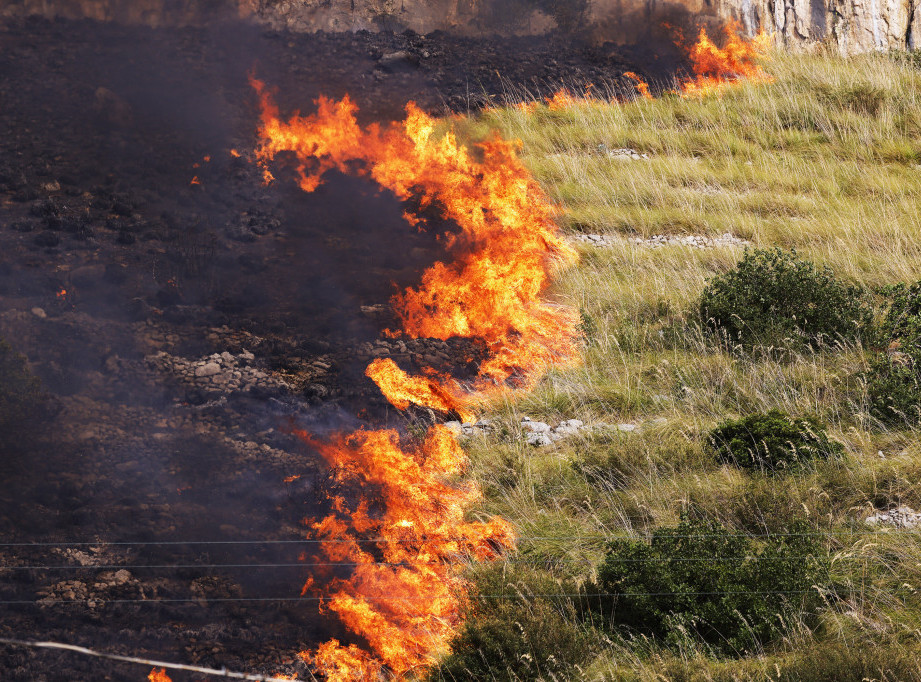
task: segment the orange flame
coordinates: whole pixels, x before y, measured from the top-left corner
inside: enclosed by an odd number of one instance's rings
[[[356,107],[347,97],[337,103],[320,97],[316,114],[283,120],[260,82],[252,82],[262,98],[261,146],[255,151],[267,183],[274,179],[267,165],[280,152],[294,152],[299,186],[305,191],[315,191],[329,169],[368,176],[403,200],[414,196],[424,206],[437,205],[461,230],[445,241],[452,261],[436,263],[423,274],[420,286],[396,294],[391,302],[401,324],[398,333],[417,338],[465,337],[479,340],[488,351],[470,387],[427,367],[423,376],[411,376],[389,359],[376,359],[365,371],[398,410],[416,404],[473,419],[472,403],[499,390],[529,388],[549,365],[575,361],[578,317],[572,309],[542,301],[553,265],[574,260],[575,252],[558,236],[553,206],[516,155],[516,144],[494,137],[471,150],[459,143],[452,132],[435,136],[436,122],[410,102],[403,123],[363,128],[355,121]],[[449,428],[434,426],[421,445],[403,447],[395,431],[360,431],[318,443],[302,433],[330,464],[336,482],[357,492],[331,496],[332,514],[310,524],[326,560],[354,565],[350,578],[332,577],[325,585],[324,607],[333,610],[351,631],[363,637],[374,654],[332,640],[301,656],[332,682],[379,679],[385,669],[398,676],[430,666],[446,649],[458,626],[467,588],[457,565],[465,559],[488,561],[513,547],[514,533],[506,521],[467,522],[463,513],[480,497],[476,487],[452,485],[446,481],[462,473],[467,459]],[[316,577],[311,575],[302,592],[318,590]],[[406,220],[415,227],[416,219],[409,213]]]
[[[155,667],[149,674],[147,678],[148,682],[172,682],[170,677],[166,673],[165,667],[158,670]]]
[[[336,513],[310,525],[321,541],[322,551],[327,560],[356,564],[349,580],[335,578],[327,585],[330,592],[327,604],[350,629],[366,639],[382,664],[398,675],[432,664],[438,654],[444,654],[458,624],[466,586],[456,567],[460,559],[490,560],[512,546],[515,540],[510,525],[501,519],[473,523],[464,519],[464,512],[480,495],[473,485],[456,487],[444,480],[463,471],[468,460],[450,430],[442,426],[433,426],[420,447],[402,448],[396,431],[360,431],[347,436],[337,436],[327,443],[318,443],[302,433],[332,467],[338,483],[376,491],[352,504],[342,495],[333,500]],[[355,670],[379,670],[380,664],[370,664],[365,653],[330,641],[309,658],[331,681],[365,679],[355,675]],[[372,509],[369,499],[383,501]]]
[[[193,177],[194,178],[190,181],[190,185],[194,186],[198,185],[202,184],[201,183],[197,175]]]
[[[625,77],[629,78],[635,82],[637,90],[641,95],[645,99],[651,100],[654,99],[650,92],[649,84],[641,77],[635,73],[629,71],[624,73]]]
[[[723,48],[717,47],[710,39],[705,29],[701,29],[698,40],[688,51],[695,76],[680,83],[680,91],[685,96],[702,96],[718,92],[727,85],[743,80],[762,82],[770,82],[774,79],[762,70],[760,63],[769,57],[773,36],[762,31],[752,39],[748,40],[739,35],[740,25],[736,22],[730,22],[724,27],[725,43]]]
[[[457,223],[462,233],[447,240],[448,247],[458,253],[450,263],[437,262],[423,274],[421,286],[396,295],[391,302],[401,322],[401,332],[413,338],[476,338],[485,341],[490,354],[480,367],[481,378],[475,389],[489,393],[513,383],[517,388],[528,388],[553,363],[569,364],[576,355],[577,317],[573,310],[542,301],[553,264],[575,261],[576,253],[560,236],[554,220],[556,209],[516,155],[516,144],[496,137],[477,145],[480,161],[449,132],[440,138],[435,136],[435,121],[411,103],[407,105],[407,118],[401,125],[360,127],[354,117],[357,109],[348,97],[336,102],[320,97],[316,114],[309,116],[294,115],[285,123],[259,81],[253,81],[262,98],[262,144],[256,153],[270,179],[267,163],[282,151],[294,152],[300,163],[297,169],[301,189],[311,192],[321,184],[323,174],[330,169],[365,174],[404,200],[421,190],[424,202],[439,201],[445,217]]]
[[[57,299],[62,300],[66,298],[68,293],[66,289],[64,288],[63,288],[57,292],[56,295]]]
[[[389,402],[399,409],[404,410],[414,404],[445,412],[457,412],[463,421],[472,421],[474,416],[470,410],[463,407],[462,403],[464,399],[456,382],[447,377],[412,377],[398,367],[394,361],[388,358],[378,358],[370,364],[365,374],[376,383]],[[442,383],[436,380],[440,378]]]

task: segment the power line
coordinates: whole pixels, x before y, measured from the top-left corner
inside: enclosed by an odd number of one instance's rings
[[[262,568],[342,567],[353,567],[374,565],[394,567],[399,566],[434,566],[443,565],[449,562],[411,562],[407,560],[394,562],[375,561],[361,562],[316,562],[272,563],[220,564],[156,564],[146,565],[124,564],[90,565],[44,565],[0,566],[0,572],[7,570],[117,570],[179,569]],[[611,559],[617,563],[656,563],[689,562],[758,561],[786,561],[815,559],[819,555],[783,556],[772,556],[755,555],[751,556],[717,557],[684,557],[664,559],[658,558],[639,558]],[[543,564],[547,562],[536,559],[514,558],[504,558],[505,563],[530,564]],[[836,561],[849,560],[878,560],[879,556],[846,556],[834,558]],[[585,563],[594,563],[590,558],[582,558]]]
[[[85,605],[90,602],[103,605],[124,604],[183,604],[187,603],[206,606],[212,603],[304,603],[330,601],[329,595],[322,597],[254,597],[190,598],[134,599],[91,599],[55,600],[51,599],[33,600],[0,600],[0,605],[36,605],[40,606],[64,604],[71,605]],[[796,595],[809,594],[822,591],[816,588],[808,590],[724,591],[702,592],[679,592],[675,591],[657,592],[524,594],[520,593],[484,594],[470,596],[470,600],[487,599],[530,599],[545,598],[549,599],[564,598],[581,599],[621,597],[711,596]],[[373,596],[359,595],[361,599],[372,602],[401,601],[430,601],[433,596]]]
[[[434,537],[400,538],[374,537],[372,538],[343,538],[321,539],[308,538],[292,540],[186,540],[164,541],[80,541],[0,543],[0,547],[59,547],[82,546],[145,546],[222,545],[265,545],[386,542],[394,543],[457,542],[469,542],[469,538],[440,538]],[[828,537],[906,534],[921,535],[921,528],[880,528],[874,528],[818,532],[737,533],[733,534],[714,533],[690,534],[668,534],[660,539],[677,538],[749,538],[753,539],[793,537]],[[562,536],[518,536],[513,539],[517,541],[625,540],[654,538],[652,534],[631,535],[620,536],[601,534]]]

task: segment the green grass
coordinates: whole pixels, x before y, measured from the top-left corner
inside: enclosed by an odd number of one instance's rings
[[[572,609],[559,611],[587,633],[583,658],[569,677],[590,680],[921,680],[921,532],[872,532],[862,521],[874,509],[903,503],[921,510],[921,441],[917,428],[885,426],[870,416],[863,372],[871,355],[863,346],[798,351],[791,356],[730,354],[707,339],[695,316],[696,303],[708,278],[732,268],[742,255],[739,248],[697,249],[676,245],[652,249],[624,241],[610,248],[581,247],[581,263],[560,275],[552,296],[583,311],[587,336],[580,367],[551,372],[529,397],[496,408],[493,417],[506,428],[468,442],[475,477],[486,495],[482,512],[501,515],[516,524],[522,537],[517,554],[495,570],[511,572],[524,562],[549,578],[582,584],[594,579],[609,537],[635,538],[684,515],[719,522],[740,533],[782,532],[794,518],[806,518],[832,557],[819,624],[792,623],[785,637],[743,658],[717,657],[706,651],[608,635],[580,621]],[[562,205],[564,230],[625,235],[733,233],[760,247],[795,247],[799,254],[872,291],[886,284],[921,279],[921,73],[911,62],[875,55],[847,59],[822,55],[778,55],[769,65],[774,84],[743,84],[706,99],[665,98],[614,105],[584,105],[561,111],[498,109],[463,123],[473,138],[493,128],[522,141],[522,156],[551,197]],[[843,456],[779,477],[722,465],[705,449],[706,434],[721,421],[773,409],[820,420],[844,447]],[[640,424],[634,433],[603,432],[530,449],[515,432],[523,414],[536,419]],[[598,151],[601,144],[647,152],[649,161],[618,161]],[[485,592],[496,589],[495,575],[479,583]],[[494,679],[512,679],[501,670],[493,670]]]

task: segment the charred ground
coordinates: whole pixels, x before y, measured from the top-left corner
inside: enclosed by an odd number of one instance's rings
[[[0,548],[0,634],[13,637],[49,639],[219,667],[276,672],[302,646],[342,633],[310,603],[212,601],[216,599],[295,597],[310,568],[296,565],[304,545],[264,543],[302,539],[301,518],[318,512],[326,475],[286,428],[293,423],[316,432],[356,426],[354,413],[382,422],[395,419],[362,371],[371,357],[391,356],[403,365],[451,366],[478,352],[463,341],[385,341],[379,335],[390,323],[386,300],[444,254],[437,235],[453,228],[434,219],[426,234],[407,229],[399,201],[364,181],[338,176],[309,196],[284,180],[265,188],[251,158],[258,115],[248,73],[276,87],[282,107],[308,109],[317,95],[353,96],[367,121],[397,118],[409,99],[436,114],[481,107],[511,90],[547,94],[561,86],[628,87],[623,70],[643,71],[625,62],[614,47],[584,47],[566,37],[476,39],[437,34],[283,34],[234,23],[207,29],[150,29],[92,22],[29,20],[0,28],[0,331],[42,381],[47,408],[35,416],[28,442],[4,442],[0,468],[0,535],[7,544]],[[45,653],[8,649],[0,659],[0,677],[6,680],[140,680],[142,669]],[[215,564],[290,564],[268,568],[214,568]],[[186,603],[134,603],[158,599],[197,600]],[[219,544],[168,544],[193,540]]]

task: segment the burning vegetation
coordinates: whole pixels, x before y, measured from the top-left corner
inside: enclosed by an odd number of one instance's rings
[[[424,376],[410,376],[389,359],[372,361],[366,372],[395,407],[406,410],[410,403],[471,419],[474,400],[529,386],[551,365],[573,363],[576,353],[577,317],[571,309],[543,301],[552,267],[574,259],[574,251],[559,238],[550,202],[516,156],[513,145],[495,136],[470,151],[449,131],[436,136],[436,122],[410,103],[404,123],[360,128],[348,97],[336,103],[321,97],[316,115],[295,115],[284,122],[261,82],[255,82],[262,101],[261,145],[256,154],[266,167],[266,181],[274,179],[266,165],[282,152],[293,152],[300,188],[311,193],[318,188],[325,173],[333,169],[368,176],[403,200],[413,198],[420,209],[407,217],[407,224],[424,230],[426,217],[436,214],[457,224],[460,231],[446,236],[444,245],[451,258],[424,271],[421,285],[395,295],[391,302],[401,327],[388,335],[440,339],[467,337],[483,343],[488,352],[475,377],[465,384],[427,368]],[[398,676],[432,666],[457,631],[466,585],[460,573],[467,562],[493,559],[514,546],[512,527],[498,518],[486,523],[464,522],[464,512],[480,497],[477,489],[446,483],[463,472],[466,459],[451,430],[434,425],[421,446],[407,449],[394,431],[361,431],[315,446],[336,472],[337,483],[354,483],[353,499],[339,493],[331,499],[335,513],[310,524],[327,559],[355,566],[350,577],[320,585],[312,577],[305,589],[318,589],[346,625],[368,643],[372,655],[334,640],[302,655],[331,680],[375,679],[383,667]]]

